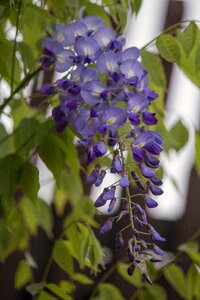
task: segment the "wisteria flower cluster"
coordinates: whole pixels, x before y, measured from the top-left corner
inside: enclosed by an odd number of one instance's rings
[[[155,114],[148,110],[152,102],[159,96],[148,87],[148,74],[139,61],[140,52],[135,46],[124,50],[125,42],[124,37],[117,37],[114,31],[105,25],[100,18],[93,16],[88,16],[66,25],[57,24],[51,38],[46,38],[43,42],[43,55],[40,62],[43,68],[49,70],[53,65],[57,72],[65,72],[63,77],[53,85],[47,84],[42,88],[42,92],[46,94],[59,93],[60,105],[55,107],[52,114],[55,122],[56,131],[61,132],[69,124],[76,129],[77,133],[81,138],[80,142],[85,148],[88,164],[94,163],[94,168],[87,178],[86,183],[97,187],[101,186],[107,172],[121,175],[119,180],[103,190],[94,205],[98,208],[108,204],[108,212],[112,212],[116,203],[116,187],[120,185],[126,196],[122,198],[122,209],[118,216],[110,216],[99,232],[103,234],[111,230],[114,222],[122,222],[127,225],[117,234],[115,242],[117,250],[125,245],[123,236],[124,228],[130,228],[130,238],[127,244],[127,254],[129,262],[128,274],[132,275],[136,267],[140,270],[145,280],[152,284],[146,270],[146,261],[159,262],[158,255],[164,255],[163,250],[157,246],[155,242],[162,242],[166,240],[149,224],[143,207],[153,208],[158,205],[151,195],[161,195],[163,192],[160,186],[163,182],[156,175],[156,170],[160,164],[158,156],[162,150],[162,137],[148,127],[157,123]],[[135,202],[136,196],[130,194],[130,184],[134,184],[141,190],[142,204]],[[105,169],[101,164],[99,158],[107,156],[109,152],[113,155],[109,168]],[[127,163],[126,151],[131,153],[133,163]],[[126,133],[120,134],[122,128],[126,128]]]

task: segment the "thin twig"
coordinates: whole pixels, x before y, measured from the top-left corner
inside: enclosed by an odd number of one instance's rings
[[[16,23],[16,29],[14,41],[13,54],[12,60],[11,77],[11,95],[13,94],[14,80],[15,71],[16,59],[16,53],[17,43],[17,39],[19,28],[19,18],[21,10],[21,0],[20,0],[18,6],[17,16]]]
[[[154,38],[140,49],[141,50],[145,49],[146,48],[154,42],[161,34],[170,32],[172,30],[176,28],[185,23],[188,23],[194,21],[192,22],[200,23],[200,20],[185,20],[178,22],[167,28],[160,33]]]

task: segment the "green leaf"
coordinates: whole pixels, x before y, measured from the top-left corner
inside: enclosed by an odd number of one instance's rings
[[[144,49],[141,51],[142,63],[143,67],[148,70],[150,79],[151,79],[154,84],[161,87],[165,90],[166,88],[166,79],[163,66],[162,65],[160,58],[156,55]]]
[[[23,42],[19,43],[17,43],[17,50],[20,52],[22,61],[23,61],[24,71],[24,72],[26,76],[28,69],[29,71],[35,66],[36,60],[35,62],[31,47],[25,43]]]
[[[147,290],[142,290],[142,289],[138,291],[139,300],[167,300],[167,294],[165,290],[162,286],[155,284],[152,285],[154,286],[148,286]]]
[[[25,162],[22,166],[21,170],[20,183],[21,187],[26,196],[30,198],[32,200],[36,200],[40,185],[39,182],[39,172],[37,168],[32,164],[28,162]]]
[[[181,268],[174,264],[167,267],[164,271],[164,276],[166,279],[177,292],[177,293],[185,299],[187,299],[187,288],[185,284],[186,278],[185,280],[184,274]]]
[[[158,38],[156,42],[156,46],[157,46],[159,52],[163,58],[170,62],[175,63],[173,62],[177,63],[179,62],[181,57],[181,53],[180,46],[178,42],[175,38],[168,34],[161,34]]]
[[[64,291],[69,294],[72,294],[76,288],[75,284],[72,283],[68,281],[61,280],[59,284],[63,291]]]
[[[46,282],[40,282],[38,283],[34,283],[27,286],[26,285],[26,290],[33,296],[35,296],[40,293],[42,289],[46,286]]]
[[[65,272],[69,274],[73,273],[73,260],[68,247],[68,243],[67,242],[62,240],[58,240],[55,244],[54,248],[53,249],[53,257],[54,261],[58,264],[60,268],[64,270]]]
[[[129,283],[134,286],[138,288],[140,288],[143,284],[141,279],[141,275],[138,269],[136,268],[135,272],[134,272],[133,276],[129,276],[127,272],[128,265],[124,263],[118,263],[117,266],[117,270],[118,272],[122,277],[124,279]]]
[[[45,201],[38,199],[37,206],[37,213],[38,223],[46,233],[49,238],[52,238],[52,228],[53,226],[52,211],[51,209]]]
[[[30,233],[35,234],[36,234],[38,225],[39,225],[37,214],[37,211],[33,204],[30,200],[30,199],[23,197],[20,202],[20,207],[24,220],[24,221],[26,225],[28,230],[30,230]]]
[[[167,151],[170,149],[174,149],[177,151],[178,151],[182,148],[183,148],[186,143],[188,139],[188,131],[181,120],[179,120],[170,130],[168,135],[166,137],[164,145],[165,150]]]
[[[76,225],[72,225],[73,223],[71,225],[70,227],[70,223],[67,229],[66,230],[66,235],[68,239],[66,242],[70,251],[70,253],[79,263],[81,269],[85,266],[89,267],[92,271],[93,270],[96,274],[99,270],[98,266],[101,264],[103,267],[103,256],[104,254],[102,248],[93,231],[89,226],[85,226],[84,224],[80,223],[76,223]]]
[[[187,253],[191,253],[196,252],[194,253],[198,252],[198,243],[193,241],[191,241],[180,245],[178,248],[179,251]]]
[[[25,118],[20,122],[19,126],[16,131],[15,136],[15,146],[18,152],[20,152],[21,155],[27,156],[27,155],[32,148],[37,145],[37,132],[39,129],[40,125],[39,121],[34,118]]]
[[[50,135],[46,136],[42,142],[39,147],[39,153],[40,157],[49,169],[53,174],[58,183],[59,182],[62,168],[63,166],[63,157],[62,153],[59,148],[59,146],[57,142],[60,139],[53,134],[48,134]]]
[[[120,300],[124,300],[124,298],[119,289],[117,289],[114,285],[107,283],[103,283],[99,285],[98,289],[99,295],[96,297],[94,297],[90,300],[104,300],[111,299]]]
[[[4,260],[2,259],[6,256],[8,248],[9,248],[10,242],[12,239],[12,233],[10,229],[5,223],[5,222],[1,220],[0,223],[0,254],[0,260]]]
[[[63,291],[61,287],[55,284],[51,283],[47,285],[46,288],[48,289],[55,294],[55,295],[64,300],[73,300],[71,296],[67,295],[65,291]]]
[[[187,296],[188,296],[187,300],[191,300],[195,299],[193,298],[194,296],[196,300],[199,300],[200,298],[200,275],[195,266],[196,265],[191,265],[187,273],[187,288],[188,292]]]
[[[58,298],[53,296],[48,293],[44,291],[42,291],[39,295],[38,300],[57,300]]]
[[[89,285],[93,284],[93,280],[87,276],[81,273],[75,273],[71,275],[72,279],[75,281],[80,283],[84,285]]]
[[[14,191],[18,184],[19,179],[18,177],[19,173],[18,173],[21,166],[23,162],[22,158],[19,155],[15,154],[9,154],[0,160],[0,194],[6,196],[6,197],[10,197]]]
[[[200,70],[200,46],[199,46],[196,51],[195,60],[195,70],[197,74]]]
[[[15,275],[15,288],[18,289],[22,288],[27,282],[29,282],[32,277],[32,272],[30,267],[25,260],[21,260],[17,267]]]
[[[148,286],[148,292],[150,296],[148,300],[152,299],[153,300],[167,300],[167,294],[165,290],[162,286],[155,284],[151,285],[153,286]]]
[[[200,176],[200,133],[196,131],[195,136],[195,167],[198,175],[199,174]]]
[[[12,135],[8,135],[6,131],[6,130],[2,124],[0,124],[0,150],[1,148],[0,153],[0,158],[1,158],[10,153],[11,151],[12,153],[13,147],[13,142]]]
[[[179,41],[183,48],[187,56],[189,55],[191,51],[194,46],[196,40],[197,32],[198,28],[196,24],[192,21],[189,25],[184,31],[181,35]]]
[[[136,15],[137,15],[139,11],[142,4],[142,0],[131,0],[130,3],[132,8]]]

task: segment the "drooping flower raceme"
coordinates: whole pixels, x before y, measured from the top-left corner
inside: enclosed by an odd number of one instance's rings
[[[50,94],[58,93],[60,102],[59,106],[55,107],[52,113],[55,123],[56,130],[61,133],[69,123],[74,128],[81,139],[80,143],[84,146],[87,158],[87,165],[94,163],[94,168],[86,179],[86,184],[100,187],[108,170],[112,173],[121,175],[119,181],[104,189],[94,204],[97,208],[108,203],[108,212],[112,212],[116,203],[116,188],[118,184],[125,192],[126,197],[121,198],[122,204],[122,210],[117,217],[109,217],[99,232],[103,234],[111,230],[115,222],[126,222],[125,228],[130,228],[130,238],[127,245],[127,254],[130,264],[127,271],[131,276],[137,266],[141,272],[145,280],[151,283],[146,271],[146,259],[155,262],[160,261],[157,256],[165,253],[154,243],[166,240],[149,224],[143,207],[154,208],[159,204],[151,197],[164,193],[160,187],[162,181],[156,175],[156,170],[160,164],[158,156],[162,150],[162,140],[161,136],[148,127],[157,123],[156,115],[149,110],[151,103],[159,96],[148,87],[148,74],[139,61],[140,52],[135,46],[124,50],[125,41],[124,37],[117,37],[114,31],[110,28],[106,27],[100,17],[88,16],[66,25],[57,24],[51,38],[46,38],[43,42],[43,55],[41,59],[41,66],[48,71],[53,66],[56,71],[61,73],[65,72],[64,76],[53,84],[43,86],[43,93]],[[130,184],[135,184],[141,191],[141,204],[135,202],[135,195],[130,194]],[[123,229],[117,233],[115,242],[117,250],[124,246]],[[109,153],[113,155],[109,168],[105,169],[101,164],[101,157],[105,157]],[[148,236],[148,241],[144,241],[143,236]],[[128,151],[130,155],[124,155]]]

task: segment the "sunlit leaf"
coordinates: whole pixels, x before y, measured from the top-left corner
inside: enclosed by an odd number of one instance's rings
[[[181,44],[187,56],[189,55],[195,43],[198,29],[197,25],[192,21],[189,25],[184,31],[181,36],[180,35],[179,41]]]
[[[23,191],[26,195],[28,197],[33,200],[36,200],[40,185],[39,184],[39,172],[37,168],[32,164],[28,162],[27,162],[23,164],[20,171],[21,174],[20,179],[20,185]]]
[[[50,290],[54,294],[60,298],[64,300],[73,300],[73,298],[65,293],[66,292],[61,289],[63,288],[55,284],[51,283],[47,285],[46,288]]]
[[[166,79],[163,66],[162,65],[161,61],[158,56],[144,49],[144,50],[141,51],[142,63],[144,67],[144,68],[148,70],[149,76],[155,85],[160,86],[165,89],[166,87]]]
[[[54,248],[53,249],[53,258],[55,261],[59,266],[61,268],[66,272],[70,274],[71,273],[73,272],[73,262],[72,257],[68,248],[68,247],[67,243],[63,240],[58,240],[55,244]]]
[[[181,268],[174,264],[169,266],[164,270],[164,275],[166,279],[170,284],[178,293],[181,296],[185,299],[187,299],[187,288],[185,284],[185,279],[184,274]]]
[[[73,280],[80,283],[84,285],[89,285],[93,284],[93,280],[87,276],[81,273],[73,273],[75,274],[71,274],[73,275],[71,276]]]
[[[15,288],[18,289],[22,288],[27,282],[29,282],[32,276],[32,272],[30,267],[25,260],[21,260],[17,267],[15,275]]]
[[[102,300],[109,299],[124,300],[124,298],[119,289],[113,285],[108,283],[103,283],[99,285],[98,289],[99,295],[95,297],[94,297],[90,300]]]
[[[177,40],[172,36],[168,34],[163,34],[159,36],[156,42],[156,45],[159,51],[159,52],[163,58],[170,62],[174,62],[178,63],[179,62],[181,57],[181,53],[180,46]]]

